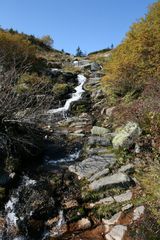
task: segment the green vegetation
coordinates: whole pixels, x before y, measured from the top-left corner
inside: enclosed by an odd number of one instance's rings
[[[160,216],[159,211],[160,205],[159,201],[160,197],[160,181],[160,133],[160,107],[159,103],[160,95],[160,38],[160,33],[159,29],[160,23],[160,1],[157,1],[156,3],[150,6],[147,14],[137,22],[133,24],[122,43],[117,47],[111,51],[107,59],[103,59],[103,64],[105,71],[105,75],[102,80],[102,87],[106,96],[106,101],[109,106],[115,106],[110,122],[113,129],[120,126],[128,121],[133,121],[138,122],[142,130],[142,134],[136,143],[140,146],[140,153],[135,153],[134,148],[127,151],[120,149],[119,152],[115,151],[116,154],[119,160],[117,165],[125,164],[128,162],[134,162],[136,171],[135,176],[142,188],[136,192],[132,202],[134,206],[145,205],[148,212],[147,213],[139,226],[135,226],[136,234],[138,230],[140,235],[133,235],[135,239],[141,239],[142,233],[150,239],[158,239],[159,232],[158,232],[160,221],[159,223]],[[95,209],[96,213],[101,216],[108,214],[115,209],[119,210],[119,206],[100,206]],[[101,56],[100,53],[89,57],[97,59]],[[146,234],[148,226],[150,226],[150,233]]]
[[[37,73],[28,74],[30,73],[24,73],[23,76],[22,74],[18,80],[18,82],[16,88],[17,92],[20,93],[30,92],[31,93],[35,92],[36,89],[37,93],[41,94],[39,93],[43,94],[47,89],[47,84],[48,86],[51,81],[49,78],[44,75],[40,76],[39,77]]]
[[[81,50],[79,46],[78,47],[76,50],[76,55],[77,57],[81,57],[85,56],[85,55],[82,50]]]
[[[144,192],[146,194],[143,200],[143,205],[145,201],[145,203],[148,207],[148,211],[149,209],[153,216],[154,215],[157,220],[158,224],[160,224],[160,219],[159,204],[158,204],[160,197],[160,169],[159,165],[155,164],[153,164],[153,165],[146,168],[136,174],[136,176],[140,183]]]
[[[59,99],[60,98],[62,98],[66,96],[66,94],[68,94],[70,92],[71,88],[68,84],[64,83],[57,83],[53,86],[52,91],[54,93],[55,97]]]
[[[91,52],[88,54],[88,56],[100,53],[105,53],[111,51],[111,50],[113,47],[113,45],[111,45],[111,48],[107,47],[109,48],[105,48],[97,51]]]

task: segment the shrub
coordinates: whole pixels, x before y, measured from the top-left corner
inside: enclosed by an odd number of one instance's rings
[[[142,92],[140,97],[131,101],[127,103],[125,101],[121,101],[121,103],[117,105],[117,106],[114,111],[113,116],[115,126],[119,126],[127,121],[134,121],[139,122],[140,125],[143,130],[144,136],[148,136],[148,140],[146,141],[149,141],[153,148],[157,149],[160,154],[160,133],[159,135],[160,129],[160,105],[159,101],[160,97],[160,83],[159,79],[155,78],[156,79],[149,79],[144,86],[143,94]]]
[[[148,78],[159,77],[160,71],[160,66],[159,62],[160,56],[160,47],[159,43],[160,39],[160,33],[159,29],[160,23],[160,2],[158,1],[149,8],[149,13],[137,23],[133,24],[130,30],[127,34],[124,40],[117,48],[112,51],[111,57],[107,63],[105,67],[106,71],[106,75],[103,80],[103,84],[105,88],[107,93],[110,95],[114,95],[115,98],[119,97],[123,97],[130,92],[141,93]],[[108,93],[108,88],[110,88],[110,92]]]
[[[52,36],[46,35],[44,36],[40,39],[43,43],[44,44],[49,47],[53,47],[52,46],[54,42],[54,40],[50,37]]]
[[[31,45],[31,43],[25,39],[22,35],[16,34],[11,34],[10,32],[0,31],[0,52],[1,60],[3,60],[3,67],[7,68],[7,69],[11,67],[13,65],[17,68],[28,65],[29,66],[34,63],[36,56],[35,58],[36,51],[35,47]]]
[[[22,93],[27,92],[39,94],[42,93],[42,94],[47,93],[47,85],[48,87],[48,91],[50,90],[51,84],[50,79],[48,77],[41,75],[43,76],[38,76],[38,74],[36,73],[28,74],[30,73],[23,73],[18,80],[18,82],[16,88],[16,89],[18,93]]]
[[[57,99],[65,97],[65,95],[69,93],[70,91],[70,86],[69,88],[68,84],[62,83],[56,83],[53,87],[52,91],[53,93]]]

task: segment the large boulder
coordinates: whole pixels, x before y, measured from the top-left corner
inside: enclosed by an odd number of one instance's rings
[[[109,130],[105,128],[96,126],[93,126],[92,130],[91,128],[91,134],[94,135],[103,136],[108,133],[109,133]]]
[[[115,164],[116,160],[115,156],[116,155],[107,153],[102,156],[93,156],[89,157],[81,162],[77,164],[69,166],[69,171],[73,172],[78,175],[79,180],[80,179],[85,177],[86,178],[90,180],[92,180],[91,176],[97,178],[97,174],[100,175],[104,169],[112,167]]]
[[[113,139],[112,141],[113,145],[113,146],[115,149],[122,148],[128,148],[133,144],[134,144],[137,139],[140,135],[142,131],[141,130],[138,124],[134,122],[128,122],[125,126],[125,127],[120,130]]]

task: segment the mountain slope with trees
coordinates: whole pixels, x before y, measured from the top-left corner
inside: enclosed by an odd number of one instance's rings
[[[136,23],[132,25],[123,42],[116,48],[112,52],[109,59],[105,65],[106,73],[102,81],[102,86],[111,105],[118,105],[116,110],[115,108],[115,124],[119,125],[128,119],[129,120],[137,120],[141,125],[146,133],[151,135],[150,141],[154,142],[152,147],[154,147],[158,153],[160,148],[160,139],[159,135],[160,125],[160,107],[159,103],[160,91],[160,65],[159,61],[160,57],[160,33],[159,29],[160,23],[160,2],[158,2],[149,7],[149,11],[144,18],[141,19]]]

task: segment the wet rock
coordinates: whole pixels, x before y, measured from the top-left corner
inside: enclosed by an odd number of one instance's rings
[[[46,226],[50,226],[49,227],[58,222],[59,221],[59,217],[57,216],[53,218],[47,220],[46,225]]]
[[[139,219],[144,213],[145,207],[144,206],[140,206],[136,208],[135,207],[133,214],[133,220],[135,221]]]
[[[122,225],[118,225],[114,226],[110,232],[106,235],[105,234],[105,239],[108,240],[123,240],[126,230],[127,232],[127,227]]]
[[[56,226],[51,229],[50,232],[50,239],[55,239],[56,240],[58,236],[59,237],[63,235],[63,234],[67,233],[68,229],[66,224],[61,225],[60,227]]]
[[[59,216],[55,218],[50,220],[51,221],[47,221],[47,224],[50,228],[49,233],[49,237],[50,235],[51,239],[57,239],[57,237],[59,237],[66,233],[68,230],[67,225],[64,218],[63,211],[59,211]]]
[[[124,187],[129,185],[131,183],[131,179],[125,174],[121,173],[116,173],[116,174],[109,176],[104,177],[91,183],[89,186],[91,190],[93,190],[98,191],[99,189],[104,187],[107,188],[113,187],[119,185]]]
[[[57,213],[57,209],[55,207],[55,201],[53,197],[54,195],[51,186],[45,181],[41,181],[37,182],[34,180],[29,179],[28,177],[24,178],[22,182],[17,191],[13,195],[10,202],[9,201],[6,207],[6,211],[8,211],[7,216],[9,217],[8,222],[8,224],[13,224],[12,219],[10,219],[14,217],[15,221],[21,233],[25,234],[27,229],[29,236],[33,236],[38,235],[40,234],[44,226],[44,221],[48,219],[51,215],[52,216]],[[9,206],[11,206],[11,209],[10,208]]]
[[[134,142],[135,144],[136,139],[140,136],[141,132],[142,132],[138,124],[133,122],[128,122],[125,127],[120,130],[113,139],[112,144],[113,142],[113,146],[116,150],[117,149],[121,147],[124,148],[129,148]]]
[[[82,219],[75,223],[71,224],[70,223],[69,229],[71,232],[76,231],[85,230],[91,227],[91,223],[89,219],[87,218],[82,218]]]
[[[91,130],[91,134],[94,135],[103,136],[108,133],[111,132],[107,129],[102,127],[94,126],[93,127]]]
[[[0,186],[3,187],[8,185],[11,179],[8,172],[4,171],[0,171]]]
[[[31,237],[38,236],[36,237],[40,236],[42,231],[44,227],[44,222],[43,220],[35,219],[28,219],[26,226],[27,230],[27,231],[30,237]]]

